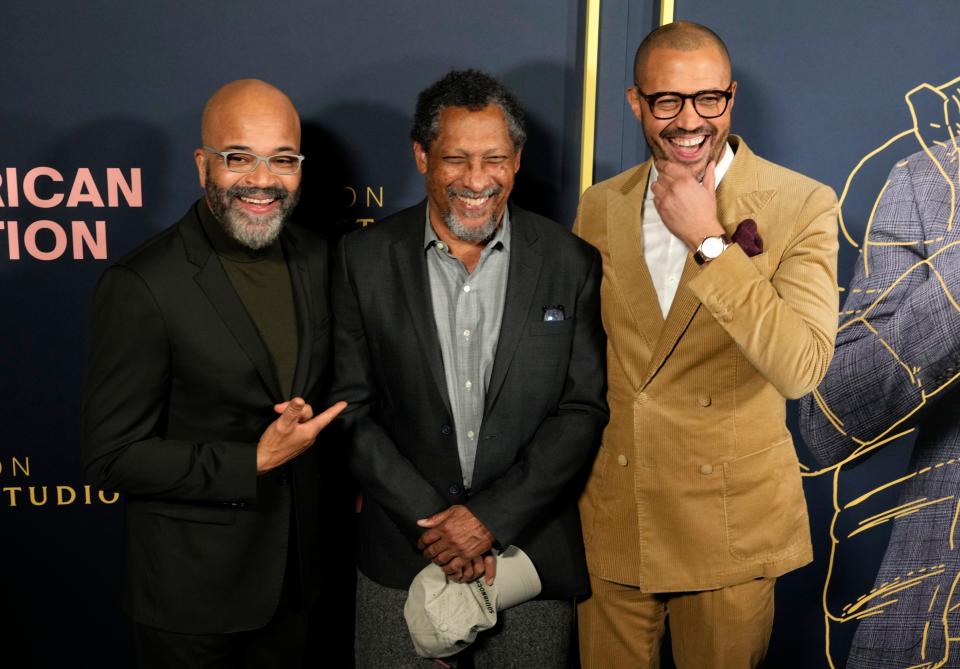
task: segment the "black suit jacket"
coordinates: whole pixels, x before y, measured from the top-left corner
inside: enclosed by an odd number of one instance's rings
[[[256,473],[256,445],[262,432],[276,416],[272,405],[290,398],[281,395],[272,360],[200,224],[200,215],[217,224],[201,200],[178,222],[108,269],[99,282],[93,306],[91,357],[83,410],[85,463],[89,479],[104,489],[120,491],[126,498],[125,554],[122,599],[124,610],[138,623],[182,633],[222,633],[259,628],[270,620],[279,600],[290,545],[300,572],[288,575],[306,602],[317,589],[318,449],[314,447],[287,465],[260,477]],[[292,391],[320,408],[329,348],[328,261],[325,241],[289,226],[280,234],[290,273],[299,329],[299,351]],[[291,543],[291,518],[296,524]]]
[[[470,495],[465,494],[430,295],[424,244],[425,202],[342,239],[333,273],[335,364],[334,397],[350,402],[344,416],[351,442],[351,469],[362,486],[363,500],[359,526],[359,567],[371,579],[389,587],[406,588],[426,561],[414,545],[422,531],[415,522],[454,504],[466,504],[493,533],[501,546],[518,545],[531,557],[543,583],[542,597],[557,598],[585,593],[588,587],[577,503],[582,471],[591,460],[608,415],[605,399],[605,341],[599,315],[600,258],[594,249],[553,222],[511,205],[511,237],[508,281],[501,331],[487,396]],[[543,322],[543,306],[565,306],[566,321]]]

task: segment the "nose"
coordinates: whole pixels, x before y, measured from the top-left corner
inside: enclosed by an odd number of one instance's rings
[[[252,186],[259,187],[268,187],[277,183],[276,175],[269,171],[266,161],[260,161],[253,172],[247,174],[244,181]]]
[[[684,102],[682,109],[674,121],[678,127],[687,130],[691,130],[699,127],[702,123],[702,117],[696,112],[692,98],[686,98]]]
[[[463,182],[465,187],[475,192],[479,192],[484,190],[490,185],[490,180],[486,170],[486,166],[481,159],[469,161],[463,177]]]

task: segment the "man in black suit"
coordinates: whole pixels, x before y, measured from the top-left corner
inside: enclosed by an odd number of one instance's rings
[[[297,666],[304,651],[309,610],[318,588],[318,453],[310,448],[320,430],[345,406],[342,402],[314,417],[311,405],[327,390],[328,354],[327,252],[323,240],[284,225],[299,196],[300,176],[300,120],[289,98],[273,86],[257,80],[239,80],[220,88],[204,107],[201,146],[194,155],[205,195],[175,224],[108,269],[98,285],[93,309],[91,359],[84,401],[84,458],[89,478],[104,489],[121,491],[127,499],[122,607],[134,622],[140,667],[240,667]]]
[[[358,667],[418,667],[429,663],[416,657],[402,614],[406,591],[415,575],[432,559],[456,582],[494,577],[496,551],[514,544],[531,558],[543,587],[540,597],[502,613],[497,627],[481,636],[469,651],[476,667],[563,666],[567,660],[575,597],[588,589],[577,500],[582,473],[590,461],[608,415],[605,401],[604,340],[599,311],[600,260],[595,250],[557,224],[508,202],[525,138],[522,111],[515,97],[493,78],[475,71],[452,72],[420,94],[412,135],[415,161],[425,178],[427,200],[343,239],[334,266],[335,396],[350,402],[345,421],[351,441],[351,468],[361,486],[356,650]]]

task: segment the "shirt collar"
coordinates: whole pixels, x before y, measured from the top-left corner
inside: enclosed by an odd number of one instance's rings
[[[510,222],[509,205],[505,209],[499,225],[492,238],[486,245],[482,253],[485,254],[491,249],[502,249],[509,252],[510,228]],[[424,251],[441,241],[437,235],[430,221],[429,203],[426,208],[425,220],[424,243]]]

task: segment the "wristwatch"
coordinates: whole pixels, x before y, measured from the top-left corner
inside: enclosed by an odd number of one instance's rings
[[[726,234],[715,236],[709,236],[704,239],[694,253],[693,257],[697,264],[701,265],[717,258],[732,243]]]

